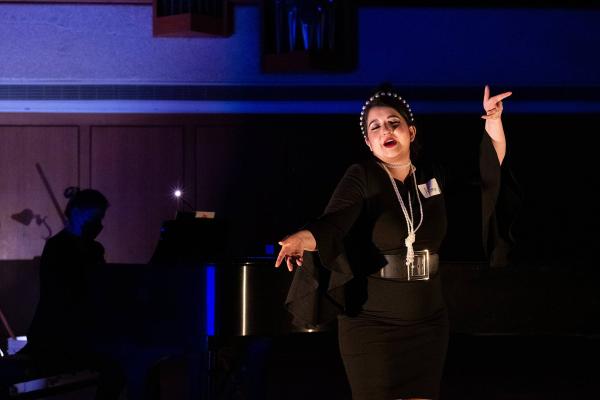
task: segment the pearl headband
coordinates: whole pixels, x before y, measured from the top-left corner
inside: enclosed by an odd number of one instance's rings
[[[364,127],[365,112],[370,104],[381,97],[389,97],[393,99],[398,100],[405,109],[408,119],[409,124],[414,125],[415,122],[413,114],[409,104],[400,96],[396,93],[382,91],[377,93],[368,99],[363,106],[360,115],[360,123],[361,131],[362,135],[366,138],[367,134]]]

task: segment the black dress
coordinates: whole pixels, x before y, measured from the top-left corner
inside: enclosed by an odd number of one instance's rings
[[[337,316],[340,350],[354,399],[385,400],[413,397],[436,399],[438,395],[448,340],[448,321],[438,273],[423,281],[397,281],[374,276],[387,263],[383,255],[393,254],[405,256],[406,221],[389,177],[373,157],[363,163],[351,165],[339,183],[323,215],[305,227],[316,237],[318,253],[306,253],[303,267],[297,269],[286,304],[298,325],[318,327]],[[423,221],[416,234],[414,249],[437,253],[444,238],[447,226],[444,193],[458,173],[422,162],[414,171],[418,189],[411,174],[403,182],[395,181],[406,206],[410,192],[416,228],[420,218],[418,195],[422,203]],[[484,223],[490,218],[499,187],[500,166],[489,136],[483,134],[479,163]],[[425,190],[437,187],[441,190]]]

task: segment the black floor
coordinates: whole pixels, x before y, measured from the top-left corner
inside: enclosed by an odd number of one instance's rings
[[[441,387],[441,400],[529,400],[600,399],[600,337],[537,335],[478,335],[452,334],[450,339],[445,371]],[[188,399],[179,385],[186,382],[177,375],[183,368],[174,361],[163,368],[159,379],[162,383],[160,391],[156,391],[153,400],[352,400],[339,355],[335,333],[317,333],[292,335],[275,338],[239,338],[223,341],[217,347],[212,394],[196,399]],[[93,398],[94,391],[89,389],[76,393],[52,397],[47,400],[85,400]]]
[[[451,338],[442,387],[442,400],[475,399],[503,400],[600,399],[600,339],[580,336],[489,336],[453,335]]]
[[[522,336],[488,335],[482,336],[453,334],[450,340],[445,372],[441,388],[441,400],[507,400],[600,399],[600,338],[577,336],[550,336],[546,335]],[[327,399],[351,399],[350,393],[338,352],[335,336],[328,334],[309,335],[267,340],[247,341],[245,345],[246,356],[225,381],[222,374],[216,392],[216,399],[270,399],[274,400]],[[264,359],[259,356],[265,352],[269,353]]]

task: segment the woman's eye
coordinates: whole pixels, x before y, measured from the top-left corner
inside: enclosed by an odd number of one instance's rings
[[[379,129],[380,126],[378,125],[373,125],[371,128],[371,130],[374,130]]]

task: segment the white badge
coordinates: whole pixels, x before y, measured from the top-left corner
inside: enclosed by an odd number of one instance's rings
[[[422,195],[426,198],[441,194],[441,191],[439,186],[435,178],[433,178],[427,182],[423,184],[418,185],[418,187]]]

